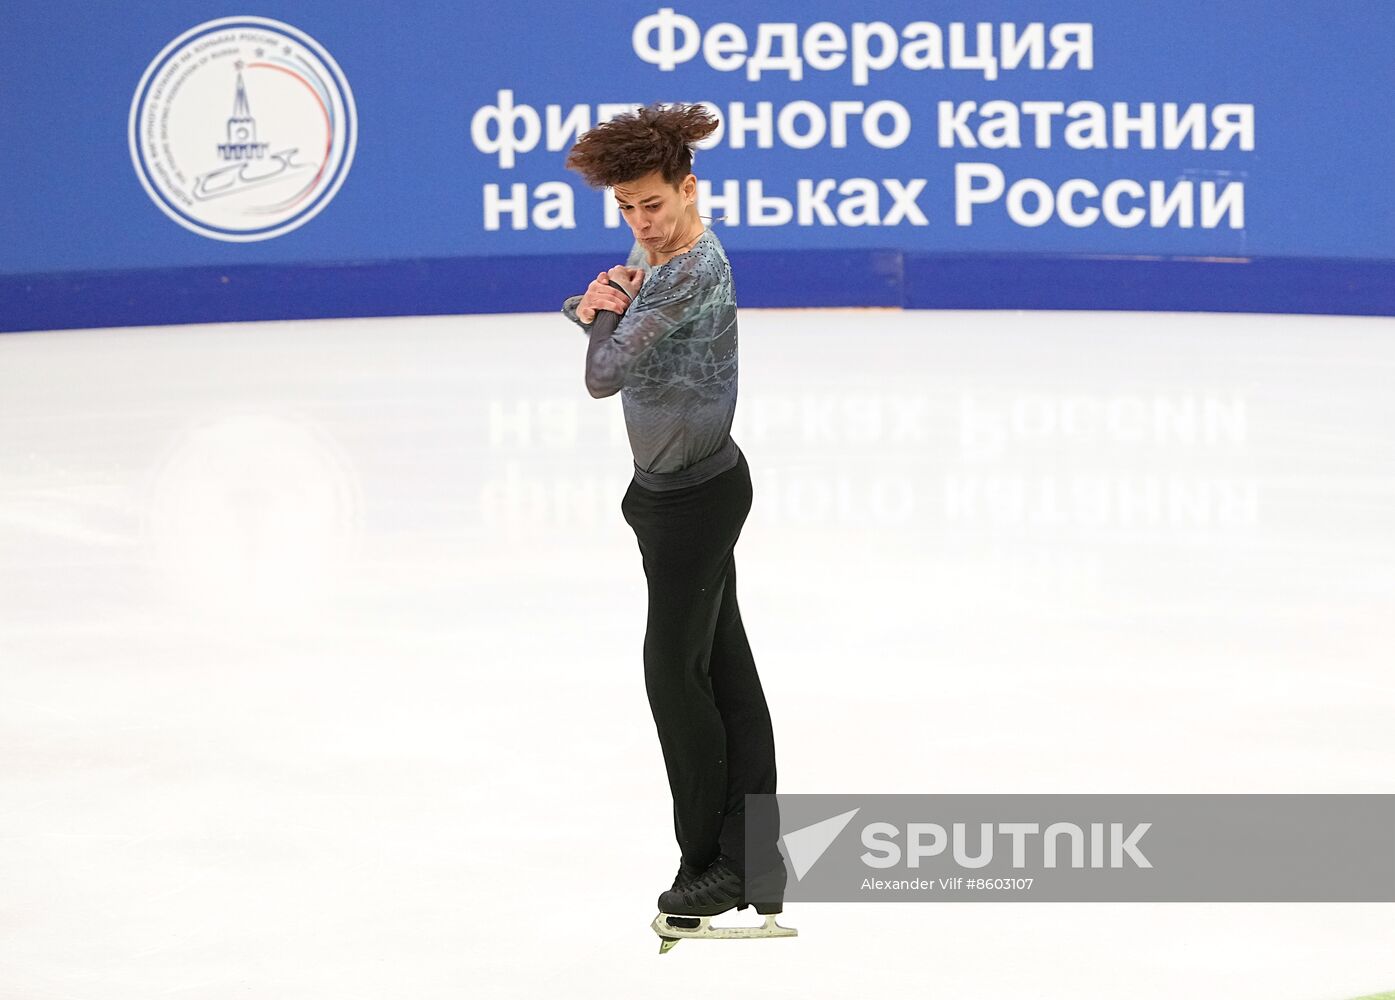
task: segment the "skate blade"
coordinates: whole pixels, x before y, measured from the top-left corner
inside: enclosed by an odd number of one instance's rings
[[[715,927],[711,925],[712,917],[671,914],[660,912],[650,926],[661,939],[660,954],[666,953],[681,939],[748,939],[790,937],[798,936],[797,929],[779,925],[776,921],[776,914],[765,915],[764,925],[752,927]],[[682,921],[676,925],[671,921]]]

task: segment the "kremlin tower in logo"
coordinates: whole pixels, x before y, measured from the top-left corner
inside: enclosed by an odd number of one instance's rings
[[[242,71],[243,65],[240,61],[236,64],[237,76],[233,116],[227,120],[227,141],[219,146],[218,152],[221,159],[227,161],[265,158],[270,144],[256,142],[256,124],[251,115]]]

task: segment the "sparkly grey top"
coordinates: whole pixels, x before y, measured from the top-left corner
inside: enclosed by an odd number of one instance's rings
[[[643,268],[646,279],[612,332],[607,335],[604,312],[591,324],[582,324],[575,313],[582,295],[573,295],[563,303],[562,312],[592,337],[587,357],[586,384],[594,396],[620,394],[638,483],[648,489],[665,490],[695,485],[736,465],[740,452],[730,435],[737,396],[737,312],[730,265],[719,239],[706,228],[691,250],[658,265],[649,266],[642,245],[635,242],[626,266]]]

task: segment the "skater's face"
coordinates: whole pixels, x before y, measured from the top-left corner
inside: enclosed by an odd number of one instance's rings
[[[613,194],[623,216],[643,248],[651,254],[661,254],[674,251],[691,239],[695,213],[696,177],[690,173],[675,186],[664,180],[661,172],[656,170],[649,175],[623,184],[613,185]]]

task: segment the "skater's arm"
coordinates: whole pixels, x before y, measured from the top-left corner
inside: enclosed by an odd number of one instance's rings
[[[664,272],[646,282],[622,317],[599,312],[591,328],[586,363],[585,385],[593,397],[600,398],[612,395],[622,388],[630,371],[641,357],[666,337],[693,320],[707,308],[719,290],[711,280],[690,270],[679,270]]]
[[[562,306],[562,313],[570,320],[577,325],[584,331],[588,332],[593,324],[581,322],[577,314],[577,307],[584,296],[580,293],[569,297],[565,300]]]
[[[584,293],[568,297],[562,305],[562,313],[585,332],[590,332],[592,324],[581,321],[577,313],[577,308],[584,296]],[[636,240],[632,246],[631,250],[626,262],[626,266],[631,268],[644,266],[645,255],[641,244]]]

